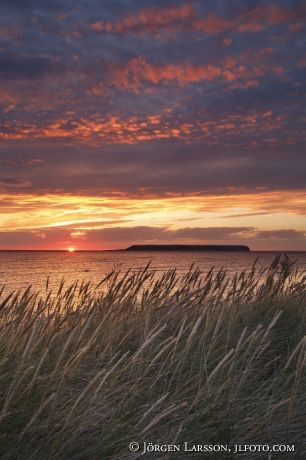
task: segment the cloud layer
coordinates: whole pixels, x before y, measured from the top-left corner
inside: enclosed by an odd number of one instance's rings
[[[107,232],[117,235],[117,246],[122,244],[120,225],[136,229],[131,235],[137,240],[142,228],[147,228],[153,239],[164,241],[184,239],[179,218],[196,219],[202,227],[188,230],[188,240],[210,241],[209,228],[224,228],[224,217],[230,230],[234,220],[238,228],[250,228],[245,234],[267,245],[276,241],[304,249],[305,209],[306,82],[305,35],[306,8],[304,2],[297,0],[257,0],[250,2],[231,0],[196,2],[165,0],[104,0],[71,1],[3,0],[0,6],[0,193],[4,204],[10,195],[13,203],[8,219],[6,210],[0,220],[0,229],[3,233],[0,247],[15,246],[14,237],[35,246],[39,241],[55,243],[53,225],[44,196],[77,197],[91,209],[88,220],[95,223],[98,210],[91,207],[90,199],[157,200],[163,216],[156,226],[135,211],[129,224],[117,204],[116,228],[84,229],[87,243],[93,245],[95,232],[111,244],[116,245]],[[217,205],[214,214],[198,210],[189,216],[188,211],[198,206],[198,199],[211,201],[211,197],[234,196],[237,206],[226,214]],[[33,205],[33,198],[45,204],[28,227],[19,224],[26,217],[24,210]],[[276,194],[284,199],[277,204],[277,222],[270,219],[275,212],[258,198],[263,192],[266,197]],[[173,209],[169,215],[164,199],[185,199],[184,215]],[[220,240],[237,242],[245,237],[237,231],[232,234],[220,231]],[[31,233],[44,227],[46,237]],[[66,232],[79,232],[78,224]],[[245,195],[252,204],[247,207]]]
[[[66,249],[71,246],[77,249],[123,249],[133,244],[239,244],[246,245],[251,243],[251,250],[261,249],[267,240],[270,246],[263,249],[277,250],[280,244],[284,244],[293,239],[296,245],[290,248],[298,250],[300,245],[306,244],[306,232],[287,229],[261,231],[251,227],[211,227],[207,228],[199,227],[192,228],[188,227],[175,230],[164,228],[143,226],[135,227],[115,227],[96,230],[87,230],[83,232],[72,232],[64,229],[12,232],[0,232],[0,244],[3,249],[29,249],[54,249],[55,244],[57,249]]]

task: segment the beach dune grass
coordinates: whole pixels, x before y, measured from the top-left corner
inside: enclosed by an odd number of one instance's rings
[[[174,269],[157,278],[149,266],[138,272],[129,271],[123,274],[115,270],[97,286],[77,282],[67,288],[63,280],[57,293],[50,293],[46,284],[46,293],[13,293],[6,297],[1,293],[0,304],[0,459],[11,459],[134,459],[142,457],[143,442],[151,442],[156,445],[226,444],[232,451],[225,454],[188,452],[188,458],[234,458],[233,449],[234,444],[281,444],[295,446],[295,452],[279,454],[270,458],[303,458],[301,453],[306,451],[304,421],[306,410],[306,290],[305,277],[286,256],[278,256],[270,267],[264,271],[255,264],[252,268],[229,279],[225,271],[203,273],[193,266],[188,273],[179,277]],[[146,453],[146,458],[185,458],[182,452]],[[249,452],[238,456],[247,459],[268,458],[265,452]],[[141,450],[133,453],[129,449],[130,442],[138,442]]]

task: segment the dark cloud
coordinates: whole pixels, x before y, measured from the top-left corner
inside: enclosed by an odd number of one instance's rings
[[[264,151],[247,148],[228,148],[225,153],[223,146],[190,145],[186,146],[171,142],[153,143],[146,145],[92,147],[64,147],[57,144],[51,146],[31,142],[27,144],[23,143],[23,152],[18,148],[12,149],[5,155],[6,147],[0,150],[2,178],[14,177],[14,180],[27,181],[27,192],[31,189],[35,194],[57,189],[68,193],[85,194],[95,194],[124,193],[128,196],[139,196],[152,195],[161,197],[171,193],[181,194],[196,193],[200,196],[205,194],[258,192],[260,190],[271,191],[304,189],[306,161],[302,154],[295,155],[293,147],[273,148],[266,147]],[[3,187],[8,183],[2,180]],[[39,157],[39,151],[44,153]]]
[[[305,239],[306,237],[306,232],[304,231],[297,231],[293,229],[280,229],[278,230],[269,230],[256,232],[256,233],[255,237],[259,239],[266,239],[264,240],[271,239],[296,239],[300,238]]]
[[[39,10],[46,11],[61,11],[70,7],[74,4],[70,0],[66,0],[63,2],[56,0],[46,0],[42,2],[38,0],[1,0],[0,8],[8,10],[16,13],[20,11],[22,12],[27,11],[35,11]]]
[[[0,78],[21,81],[19,80],[27,79],[34,80],[42,78],[49,74],[53,74],[58,73],[59,69],[64,67],[62,64],[55,63],[48,59],[41,57],[25,57],[7,53],[8,52],[0,53]]]
[[[40,248],[51,249],[56,242],[58,248],[66,249],[70,244],[77,248],[79,246],[86,249],[96,248],[100,249],[123,248],[133,244],[237,244],[245,244],[254,249],[265,241],[269,242],[270,240],[285,241],[292,240],[296,242],[305,240],[306,236],[306,232],[293,230],[258,231],[252,227],[211,227],[205,228],[197,227],[174,230],[164,227],[137,226],[135,227],[114,227],[99,229],[88,230],[83,232],[77,232],[72,229],[40,229],[36,231],[0,232],[0,244],[3,249],[16,248],[22,249],[27,248]]]
[[[52,245],[56,244],[60,244],[60,247],[66,248],[69,243],[71,239],[70,232],[65,230],[58,230],[54,231],[48,231],[47,233],[42,231],[32,231],[34,232],[25,231],[0,232],[0,245],[2,249],[40,249],[38,248],[52,249]]]
[[[244,234],[249,235],[254,229],[251,227],[216,227],[202,228],[198,227],[190,228],[183,228],[176,230],[171,230],[165,227],[159,228],[161,227],[137,226],[139,227],[116,227],[87,231],[86,236],[86,241],[104,241],[108,242],[123,241],[137,241],[154,242],[165,241],[169,243],[172,241],[176,242],[181,241],[219,241],[230,238],[243,238]]]
[[[12,178],[0,178],[0,184],[3,184],[9,188],[12,187],[25,188],[23,187],[28,188],[31,184],[29,181],[20,179]]]
[[[23,182],[24,181],[13,178],[2,178],[4,179],[0,179],[0,183],[1,182],[5,184],[12,185],[19,185],[23,183]]]

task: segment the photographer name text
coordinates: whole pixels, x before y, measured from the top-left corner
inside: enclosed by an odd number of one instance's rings
[[[194,444],[186,442],[182,444],[156,444],[152,442],[143,442],[142,448],[136,441],[129,444],[129,450],[133,452],[137,452],[141,450],[143,454],[155,452],[205,452],[221,452],[228,453],[232,452],[236,454],[250,452],[295,452],[295,445],[279,444],[272,445],[264,444],[239,444],[231,446],[219,444]]]

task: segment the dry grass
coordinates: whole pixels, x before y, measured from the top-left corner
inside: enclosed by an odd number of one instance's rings
[[[65,291],[63,282],[56,294],[47,291],[44,299],[29,290],[0,299],[0,458],[4,460],[107,459],[135,459],[142,456],[128,451],[128,444],[133,441],[160,444],[182,444],[186,441],[191,444],[295,444],[297,453],[281,454],[278,458],[300,459],[305,451],[306,336],[306,289],[305,278],[286,257],[277,258],[265,273],[265,281],[259,286],[257,266],[229,280],[223,270],[217,273],[211,270],[206,277],[196,268],[179,279],[173,269],[159,278],[147,267],[139,273],[128,272],[123,276],[115,271],[102,282],[105,287],[103,294],[89,284],[79,286],[76,282]],[[185,458],[183,453],[147,454],[146,458]],[[250,453],[238,456],[242,459],[267,458],[268,454]],[[201,454],[201,458],[234,458],[229,456]],[[188,453],[188,458],[200,458],[198,453]]]

